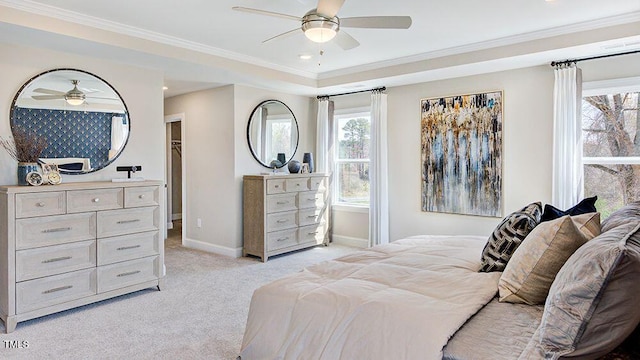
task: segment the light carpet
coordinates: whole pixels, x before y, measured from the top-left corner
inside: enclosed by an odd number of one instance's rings
[[[15,331],[10,334],[4,334],[4,324],[0,325],[0,358],[5,359],[224,359],[235,360],[239,353],[252,293],[258,287],[268,282],[298,271],[309,265],[351,253],[358,249],[339,245],[321,246],[269,259],[268,263],[263,263],[256,258],[231,258],[184,248],[180,244],[180,237],[171,236],[165,244],[166,286],[162,291],[150,289],[51,315],[19,323]],[[23,342],[27,342],[27,347],[11,348]]]

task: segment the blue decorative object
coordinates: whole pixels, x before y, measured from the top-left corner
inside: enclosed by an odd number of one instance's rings
[[[308,152],[303,154],[303,163],[307,163],[309,167],[309,173],[313,173],[314,172],[314,168],[313,157],[312,153]]]
[[[279,168],[283,166],[283,163],[278,160],[272,160],[270,164],[270,168],[275,169],[275,168]]]
[[[18,185],[29,185],[29,184],[26,179],[26,175],[30,172],[34,171],[38,172],[38,164],[36,163],[24,162],[19,162],[18,164],[17,173],[18,181]]]
[[[299,173],[301,168],[301,164],[299,161],[295,160],[290,160],[288,164],[288,168],[290,173]]]
[[[285,164],[286,162],[286,158],[285,153],[278,153],[277,156],[277,160],[281,162],[281,164]]]

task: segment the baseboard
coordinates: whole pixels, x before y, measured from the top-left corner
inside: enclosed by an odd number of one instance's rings
[[[332,234],[332,239],[333,243],[343,245],[359,248],[367,248],[369,243],[368,239],[357,238],[353,237],[337,235],[336,234]]]
[[[171,215],[172,219],[173,220],[181,220],[182,218],[182,213],[176,213]]]
[[[182,240],[185,247],[203,251],[213,253],[230,257],[238,258],[242,256],[242,248],[231,248],[213,244],[193,239],[186,238]]]

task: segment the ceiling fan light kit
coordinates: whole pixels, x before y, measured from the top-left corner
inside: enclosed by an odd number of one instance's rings
[[[337,13],[343,5],[346,0],[318,0],[317,8],[310,10],[301,18],[292,15],[257,9],[235,6],[231,9],[238,11],[281,18],[289,20],[301,21],[301,27],[274,36],[263,41],[265,43],[278,38],[283,38],[292,34],[301,29],[307,38],[316,43],[324,43],[336,38],[335,43],[344,50],[352,49],[360,45],[358,41],[352,37],[345,31],[341,31],[340,27],[362,28],[375,29],[408,29],[411,25],[412,21],[410,16],[373,16],[338,18]]]
[[[64,96],[65,101],[70,105],[74,106],[78,106],[84,103],[86,96],[83,92],[78,89],[77,86],[78,80],[73,80],[74,88],[66,93]]]
[[[301,28],[308,39],[317,43],[323,43],[332,40],[336,35],[339,29],[339,19],[336,17],[330,18],[317,14],[312,11],[303,16]]]

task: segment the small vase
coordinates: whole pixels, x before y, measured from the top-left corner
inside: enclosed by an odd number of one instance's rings
[[[314,171],[313,157],[312,153],[304,153],[303,156],[303,163],[307,163],[309,167],[309,173],[313,173]]]
[[[288,164],[288,168],[290,173],[299,173],[301,168],[301,165],[299,161],[295,160],[290,160]]]
[[[30,172],[34,171],[38,171],[38,164],[34,162],[19,162],[18,164],[17,173],[18,181],[18,185],[29,185],[29,184],[26,180],[26,175]]]
[[[287,162],[286,160],[285,153],[278,153],[277,156],[277,160],[281,162],[282,166],[283,165]]]

